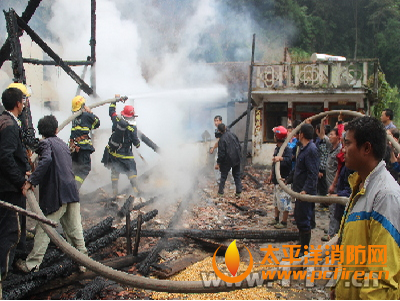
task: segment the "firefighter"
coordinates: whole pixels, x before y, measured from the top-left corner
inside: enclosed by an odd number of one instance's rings
[[[112,120],[112,134],[104,151],[102,162],[106,167],[111,169],[111,175],[112,187],[114,196],[118,195],[118,182],[120,173],[126,174],[128,177],[134,192],[134,194],[138,195],[138,191],[136,181],[137,174],[136,165],[132,150],[132,145],[139,149],[140,145],[140,142],[138,138],[135,117],[138,117],[135,114],[134,107],[130,105],[125,105],[119,116],[116,112],[116,102],[110,103],[109,114]]]
[[[100,126],[100,121],[98,117],[92,113],[89,107],[85,105],[86,101],[84,97],[80,96],[77,96],[72,99],[72,111],[75,112],[82,110],[82,114],[73,120],[69,144],[71,152],[73,165],[73,170],[78,189],[78,191],[91,170],[91,154],[95,151],[89,134],[91,130],[96,129]]]

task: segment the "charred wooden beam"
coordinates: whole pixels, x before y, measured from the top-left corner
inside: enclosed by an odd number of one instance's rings
[[[228,128],[232,128],[237,123],[244,117],[248,114],[248,111],[247,110],[245,111],[233,121],[226,127]],[[253,104],[250,109],[250,111],[254,108]]]
[[[52,280],[40,287],[29,293],[29,295],[33,295],[44,292],[50,290],[57,289],[61,287],[69,285],[78,281],[95,278],[98,274],[94,272],[88,271],[84,273],[80,273],[76,272],[67,277],[60,278]],[[134,264],[143,260],[148,254],[148,252],[138,253],[137,257],[132,255],[128,256],[113,258],[102,261],[101,263],[114,269],[119,269],[130,266]]]
[[[91,37],[90,41],[91,51],[91,60],[93,63],[91,70],[91,77],[90,75],[91,86],[94,92],[95,95],[96,93],[97,88],[96,75],[96,68],[94,68],[94,64],[95,64],[97,59],[96,56],[96,0],[91,0]]]
[[[153,266],[156,270],[152,273],[157,276],[161,279],[166,279],[178,273],[186,268],[191,265],[204,259],[207,256],[204,254],[190,254],[186,256],[172,261],[166,262],[159,264]]]
[[[124,226],[120,229],[116,229],[114,230],[110,233],[100,238],[94,242],[90,243],[87,247],[89,254],[91,254],[102,248],[106,247],[118,238],[126,234],[126,226]],[[158,211],[159,210],[155,209],[143,215],[143,222],[146,222],[152,219],[158,214]],[[136,230],[137,221],[136,219],[132,221],[131,222],[131,233]]]
[[[8,12],[4,11],[5,16],[6,20],[6,26],[8,34],[8,39],[10,44],[10,48],[13,74],[14,76],[14,82],[26,83],[25,71],[23,66],[21,46],[20,44],[17,20],[17,15],[13,9],[10,9]]]
[[[32,272],[26,275],[18,277],[18,276],[7,282],[3,286],[3,294],[6,299],[20,299],[27,295],[30,292],[36,289],[51,280],[61,276],[67,276],[77,270],[77,267],[70,258],[65,258],[60,262],[43,269],[41,269],[37,272]],[[125,226],[120,229],[114,230],[111,234],[101,238],[90,244],[87,248],[89,254],[92,254],[115,240],[119,237],[125,234],[126,230]],[[156,209],[143,216],[143,220],[146,221],[156,216],[158,212]],[[131,223],[132,232],[136,227],[136,220]]]
[[[244,176],[248,176],[252,181],[256,183],[257,187],[256,185],[256,189],[261,188],[263,186],[258,180],[258,179],[253,176],[249,173],[248,172],[244,172],[243,174],[243,178]]]
[[[94,241],[102,237],[111,231],[114,218],[108,216],[107,218],[89,229],[84,231],[83,234],[86,246],[89,243]],[[41,266],[41,268],[48,267],[58,261],[62,260],[66,256],[61,250],[57,249],[52,249],[47,251],[43,259]]]
[[[129,196],[121,208],[117,213],[117,216],[121,218],[122,218],[128,214],[132,211],[132,204],[135,199],[133,196]]]
[[[136,256],[138,253],[138,249],[140,241],[140,235],[142,223],[142,214],[139,214],[137,220],[137,227],[136,231],[135,242],[133,251],[133,255]]]
[[[149,274],[151,265],[157,260],[159,254],[162,250],[168,246],[168,238],[171,237],[167,235],[162,237],[162,238],[157,244],[150,252],[150,253],[146,259],[138,265],[138,272],[145,276]],[[168,230],[174,228],[181,218],[183,212],[187,206],[187,203],[193,198],[193,193],[191,193],[181,201],[176,211],[170,221],[168,226]]]
[[[142,229],[140,233],[141,237],[183,237],[187,236],[192,237],[214,239],[218,240],[231,239],[256,239],[263,240],[286,241],[298,240],[298,231],[282,230],[233,230],[229,229],[223,230],[216,229],[216,230],[183,229],[164,229],[152,230]],[[136,231],[131,234],[136,235]]]
[[[60,278],[52,280],[40,287],[29,293],[29,295],[33,295],[60,288],[74,283],[80,281],[87,279],[91,279],[95,278],[98,274],[94,272],[89,271],[84,273],[80,273],[76,272],[67,277]],[[125,267],[130,266],[144,259],[148,254],[148,252],[138,253],[137,257],[132,255],[128,256],[120,257],[109,259],[102,261],[101,263],[114,269],[120,269]]]
[[[22,19],[27,23],[28,23],[35,12],[41,1],[42,0],[30,0],[24,12],[22,13],[21,18]],[[0,69],[5,61],[10,59],[11,50],[11,46],[9,38],[7,38],[7,39],[0,50]],[[19,36],[22,35],[22,30],[19,30]]]
[[[59,63],[55,61],[50,61],[42,60],[27,58],[23,58],[23,62],[35,65],[42,65],[59,66]],[[91,61],[64,61],[65,64],[69,66],[89,66],[93,65],[93,62]]]
[[[102,291],[106,286],[107,282],[106,281],[103,277],[97,277],[82,289],[76,293],[75,299],[78,300],[97,300],[96,295]]]
[[[148,201],[134,205],[135,206],[132,206],[133,200],[134,202],[134,197],[130,196],[123,205],[118,213],[117,212],[118,217],[122,218],[122,217],[126,216],[127,213],[134,210],[138,210],[146,206],[153,204],[157,199],[157,197],[153,197],[148,200]]]
[[[138,131],[138,135],[140,139],[141,140],[148,146],[154,150],[155,152],[159,153],[160,150],[158,146],[149,138],[140,131]]]
[[[35,42],[42,48],[44,52],[50,56],[54,61],[56,61],[61,68],[80,86],[83,91],[89,95],[93,94],[93,90],[60,58],[39,36],[25,21],[21,18],[17,16],[17,20],[18,26],[26,32],[32,39]]]

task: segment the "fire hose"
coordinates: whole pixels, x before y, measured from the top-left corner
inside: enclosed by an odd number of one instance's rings
[[[58,133],[59,132],[67,125],[73,120],[77,117],[81,115],[83,112],[82,110],[78,110],[80,111],[75,112],[69,117],[59,125],[58,129]],[[93,109],[108,103],[114,102],[119,100],[119,98],[112,98],[110,99],[109,99],[95,103],[89,106],[87,106],[91,109]]]
[[[241,289],[246,287],[250,287],[248,283],[239,287],[235,287],[235,285],[228,285],[222,281],[216,286],[205,287],[202,281],[173,281],[153,279],[134,275],[112,269],[92,259],[86,255],[80,252],[72,246],[64,239],[60,236],[56,230],[45,224],[40,223],[41,226],[46,233],[50,238],[52,242],[56,244],[60,249],[78,263],[85,266],[91,270],[106,278],[128,286],[144,289],[174,293],[211,293]],[[33,212],[40,216],[44,216],[37,202],[33,192],[30,189],[27,193],[27,200]],[[255,282],[253,286],[258,285]]]
[[[275,166],[275,172],[277,180],[281,188],[287,193],[291,196],[297,199],[304,201],[318,203],[327,203],[331,204],[336,203],[346,205],[349,199],[345,197],[321,196],[316,196],[312,195],[302,194],[295,192],[284,183],[281,178],[280,169],[280,162],[278,161]],[[331,111],[326,111],[310,117],[311,120],[319,119],[325,116],[332,115],[336,115],[341,114],[356,117],[361,117],[366,115],[358,112],[347,110],[333,110]],[[294,129],[288,136],[281,147],[277,155],[278,156],[282,156],[284,150],[293,136],[298,133],[301,127],[307,121],[305,120]],[[394,139],[391,135],[387,135],[388,139],[396,149],[400,152],[400,145]]]

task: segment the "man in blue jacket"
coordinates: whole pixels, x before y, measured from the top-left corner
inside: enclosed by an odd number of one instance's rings
[[[39,158],[39,162],[37,167],[24,186],[24,194],[34,186],[39,185],[39,205],[46,217],[57,222],[60,221],[67,240],[81,252],[85,254],[87,253],[83,236],[83,231],[81,221],[79,197],[78,191],[72,168],[72,161],[69,149],[66,143],[55,135],[58,127],[58,123],[54,115],[46,116],[39,120],[38,127],[39,134],[43,136],[44,139],[40,141],[38,150]],[[17,267],[24,272],[30,272],[31,270],[38,269],[46,252],[50,239],[39,224],[36,227],[36,231],[33,248],[25,261],[21,260],[17,260]],[[80,271],[84,271],[84,267],[80,267]]]
[[[26,200],[22,193],[22,189],[25,182],[25,176],[29,168],[25,146],[22,142],[21,121],[17,118],[24,108],[23,99],[23,93],[17,88],[7,88],[2,95],[2,102],[5,110],[0,116],[0,200],[26,209]],[[21,248],[24,248],[26,231],[26,220],[24,216],[19,216],[20,225],[18,225],[18,220],[15,212],[4,208],[0,206],[0,273],[4,275],[9,270],[14,259],[15,247],[19,241]],[[18,235],[19,231],[20,226],[20,239]]]
[[[293,180],[293,191],[303,194],[316,195],[317,193],[317,188],[319,168],[319,152],[316,146],[312,140],[313,138],[314,129],[312,125],[306,123],[301,126],[299,134],[299,140],[301,144],[300,150],[297,157],[295,170]],[[299,236],[301,248],[299,256],[303,256],[305,251],[307,250],[311,239],[312,220],[314,213],[314,203],[307,202],[296,199],[294,213],[296,224],[299,230]]]

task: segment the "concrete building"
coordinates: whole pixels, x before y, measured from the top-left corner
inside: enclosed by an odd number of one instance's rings
[[[287,126],[295,120],[303,120],[322,111],[335,110],[350,110],[362,112],[368,114],[376,96],[377,90],[377,80],[378,60],[367,59],[340,61],[330,57],[322,61],[313,61],[301,63],[282,63],[278,64],[258,63],[254,65],[252,97],[258,106],[252,112],[254,122],[252,124],[252,164],[270,165],[274,148],[272,128],[279,125]],[[334,116],[327,120],[333,127],[337,120]]]

